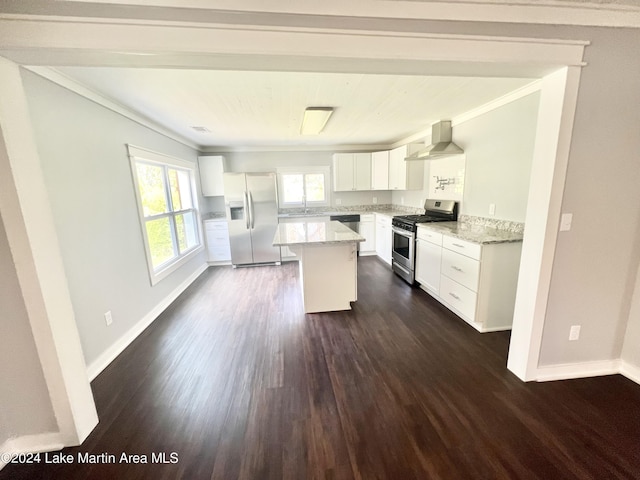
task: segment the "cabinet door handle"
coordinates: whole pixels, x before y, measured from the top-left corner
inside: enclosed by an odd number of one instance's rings
[[[463,272],[464,271],[460,268],[454,265],[452,265],[451,268],[459,272]]]
[[[449,295],[455,299],[458,300],[460,300],[460,297],[455,294],[456,293],[450,292],[449,291]]]
[[[452,245],[460,248],[465,248],[464,245],[463,245],[456,243],[452,243]]]

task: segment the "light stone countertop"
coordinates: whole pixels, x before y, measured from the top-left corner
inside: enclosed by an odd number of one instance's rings
[[[350,215],[357,214],[361,215],[374,214],[379,214],[391,217],[401,215],[407,215],[407,212],[396,210],[377,210],[359,211],[337,211],[315,212],[301,213],[303,212],[285,213],[281,213],[277,216],[280,218],[308,218],[329,216]]]
[[[513,242],[521,242],[523,239],[523,234],[483,226],[460,222],[436,222],[434,223],[426,223],[418,224],[418,228],[427,228],[427,229],[474,243],[481,244],[510,243]]]
[[[323,222],[301,221],[300,222],[284,223],[279,224],[274,237],[273,246],[314,245],[332,244],[354,242],[362,242],[366,239],[338,221]]]

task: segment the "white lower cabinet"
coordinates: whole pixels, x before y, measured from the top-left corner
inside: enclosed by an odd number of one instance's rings
[[[445,275],[442,275],[440,293],[442,301],[448,305],[464,319],[471,323],[475,323],[477,296],[476,292],[467,288],[451,279]]]
[[[208,262],[213,263],[227,263],[231,261],[230,245],[228,227],[226,219],[216,219],[214,220],[207,220],[204,222],[205,226],[205,233],[208,256]]]
[[[359,243],[360,255],[376,255],[376,238],[375,233],[376,227],[374,214],[365,214],[360,216],[359,230],[359,234],[365,238],[366,241]]]
[[[438,296],[440,287],[442,248],[442,235],[438,233],[429,231],[419,228],[416,243],[416,256],[415,279],[427,292]]]
[[[432,231],[427,227],[418,227],[416,267],[416,280],[426,292],[432,295],[479,331],[484,332],[510,329],[512,324],[522,243],[518,242],[483,244],[472,243]]]
[[[391,217],[383,214],[376,214],[375,239],[375,244],[376,254],[387,263],[391,265],[392,251],[392,238]]]

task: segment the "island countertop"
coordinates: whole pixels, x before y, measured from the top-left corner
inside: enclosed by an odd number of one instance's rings
[[[316,245],[335,244],[353,242],[362,242],[366,239],[338,221],[321,222],[305,221],[289,223],[280,223],[276,231],[273,242],[274,246]]]

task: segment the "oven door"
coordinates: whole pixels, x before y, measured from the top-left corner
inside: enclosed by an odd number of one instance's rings
[[[415,233],[392,227],[393,236],[392,247],[392,257],[393,261],[411,271],[415,270],[414,269]]]

